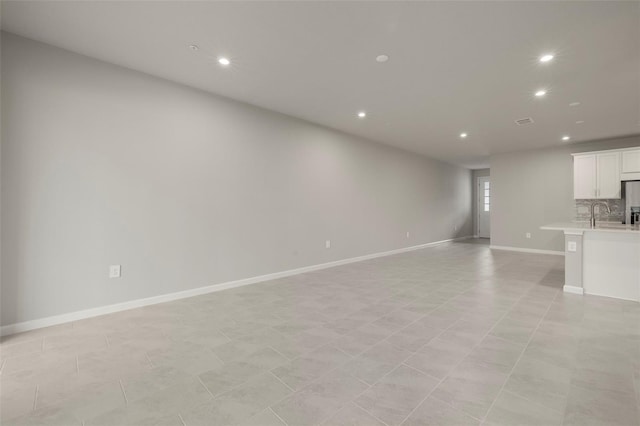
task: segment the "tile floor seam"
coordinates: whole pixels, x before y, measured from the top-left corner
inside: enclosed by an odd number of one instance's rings
[[[374,385],[371,385],[365,381],[357,377],[350,374],[348,375],[363,384],[369,388],[373,386]],[[365,390],[363,393],[366,392]]]
[[[502,391],[509,393],[527,401],[531,403],[552,411],[555,411],[563,415],[565,411],[566,407],[565,408],[564,406],[562,410],[559,410],[548,405],[537,402],[530,399],[529,398],[522,395],[517,392],[505,388]],[[510,374],[507,378],[507,382],[511,376]],[[566,406],[566,400],[564,405]],[[572,369],[573,371],[573,366]]]
[[[36,409],[37,400],[38,396],[39,389],[39,385],[36,385],[36,387],[35,391],[33,404],[32,411],[35,411]]]
[[[562,412],[563,416],[561,425],[565,425],[566,408],[569,401],[569,397],[571,389],[571,384],[576,368],[576,364],[574,361],[571,366],[571,372],[569,382],[569,391],[565,399],[563,408]],[[582,325],[584,321],[584,312],[580,319],[580,323],[582,327]],[[578,348],[579,348],[582,337],[580,337],[577,344]],[[546,313],[545,316],[546,318]]]
[[[402,365],[419,373],[427,376],[436,380],[440,380],[440,379],[432,375],[417,368],[411,366],[405,363],[407,361],[405,360],[399,365]]]
[[[125,403],[125,406],[129,406],[129,403],[125,390],[121,379],[118,380],[120,387]]]
[[[420,369],[416,367],[412,367],[406,364],[405,365],[406,360],[404,361],[403,361],[402,365],[404,365],[408,367],[410,367],[419,372],[423,374],[428,375],[431,377],[433,377],[438,380],[442,380],[441,379],[430,375],[429,373]]]
[[[271,407],[267,407],[267,411],[268,410],[280,420],[284,426],[289,426],[287,422],[278,415]]]
[[[391,336],[393,336],[408,327],[420,321],[428,316],[428,313],[419,318],[403,327],[392,334],[386,337],[380,341],[373,344],[369,346],[363,350],[352,356],[350,354],[346,354],[354,358],[355,358],[361,355],[373,347],[381,343],[382,342],[386,342],[398,349],[404,349],[388,341]],[[373,320],[373,321],[368,322],[351,331],[356,331],[368,325],[370,325],[392,312],[395,312],[395,310]],[[338,340],[344,337],[346,337],[351,333],[348,333],[343,336],[334,340]],[[428,344],[428,342],[421,346],[418,351]],[[446,330],[442,330],[434,339],[444,332]],[[335,348],[339,350],[341,348]],[[406,304],[402,306],[407,306]]]
[[[352,355],[346,352],[340,348],[335,345],[337,340],[342,339],[340,338],[333,340],[326,344],[329,345],[332,347],[332,348],[337,350],[342,353],[351,358],[355,358]]]
[[[147,352],[145,352],[145,356],[147,360],[148,361],[151,368],[152,369],[156,368],[155,367],[155,365],[149,356]]]
[[[520,345],[523,343],[518,341],[510,340],[510,339],[495,335],[490,333],[491,336],[502,341],[507,343]],[[533,336],[533,333],[532,334]]]
[[[420,406],[426,401],[441,384],[445,381],[448,376],[449,375],[447,375],[437,383],[425,397],[406,415],[398,425],[403,425]],[[460,410],[455,409],[459,412]]]
[[[418,353],[425,347],[434,340],[438,338],[457,323],[460,320],[456,320],[456,321],[449,326],[449,327],[442,329],[441,330],[437,335],[430,339],[430,340],[415,351],[412,351],[408,350],[408,351],[413,353],[410,357]],[[399,349],[406,350],[408,349],[406,349],[400,348],[396,345],[390,342],[387,342],[390,344]],[[390,336],[384,340],[382,341],[387,341]]]
[[[504,389],[501,391],[515,396],[522,399],[535,406],[558,413],[558,414],[562,415],[564,414],[564,410],[560,410],[548,406],[539,402],[534,401],[514,391],[508,389]]]
[[[273,371],[269,370],[268,373],[270,374],[286,387],[293,393],[297,392],[296,391],[279,378]]]
[[[389,425],[377,416],[365,408],[363,407],[362,407],[355,399],[350,402],[352,403],[374,418],[375,419],[382,423],[383,425],[388,426],[390,426]],[[335,412],[337,413],[339,410]],[[346,403],[345,406],[347,405]]]
[[[479,346],[482,341],[486,338],[497,324],[504,319],[513,306],[515,306],[528,292],[520,296],[510,307],[495,323],[493,327],[491,327],[478,343],[474,345],[468,353],[463,357],[461,361],[456,364],[453,368],[449,369],[447,374],[445,376],[431,391],[409,414],[400,423],[401,426],[428,398],[449,376],[449,373],[455,369],[460,366],[473,350]],[[465,414],[469,414],[464,410],[455,409]],[[450,328],[456,323],[462,319],[460,319],[454,323],[448,328]]]
[[[228,339],[228,342],[227,343],[232,341],[229,336],[220,329],[218,329],[216,330],[226,338]]]
[[[294,392],[295,394],[300,392],[304,389],[310,386],[316,382],[343,367],[350,361],[346,361],[329,370],[312,380],[307,383],[299,390]],[[272,408],[275,406],[284,401],[288,398],[293,395],[293,394],[290,394],[272,403],[268,408]],[[329,416],[334,414],[338,411],[345,405],[354,400],[356,398],[352,398],[341,406],[335,411],[325,418],[321,420],[318,424],[320,424],[326,420]],[[359,379],[352,375],[347,373],[347,375],[361,382],[363,381]],[[367,389],[355,397],[358,397],[369,389]],[[365,384],[370,387],[372,386],[367,383],[363,382]]]
[[[215,358],[221,362],[223,366],[227,364],[227,363],[222,360],[215,352],[213,349],[214,348],[209,348],[210,351],[214,358]]]
[[[266,348],[270,348],[271,349],[284,358],[289,361],[292,361],[296,358],[290,358],[285,355],[272,346],[271,345],[267,345]]]
[[[485,422],[500,394],[503,390],[505,386],[522,357],[526,351],[545,318],[551,309],[554,302],[560,293],[558,290],[555,295],[551,301],[550,301],[546,311],[542,316],[533,332],[521,352],[518,358],[511,369],[509,373],[506,377],[500,389],[483,417],[482,422]]]
[[[409,358],[410,356],[406,358],[406,359],[379,378],[379,379],[375,380],[373,384],[370,384],[350,374],[347,374],[350,376],[364,384],[368,386],[368,388],[363,390],[363,391],[352,398],[345,404],[343,406],[348,404],[349,402],[353,403],[357,405],[369,414],[375,418],[381,421],[381,420],[364,408],[357,404],[356,400],[370,390],[382,380],[393,372]],[[386,425],[383,421],[382,423]],[[431,392],[433,392],[434,388]]]
[[[206,385],[204,383],[200,377],[201,376],[197,375],[196,376],[200,384],[202,385],[212,398],[213,401],[216,398]]]
[[[415,301],[411,301],[392,310],[370,321],[365,323],[343,335],[335,340],[348,336],[349,334],[362,328],[366,326],[371,325],[382,318],[389,315],[394,312],[400,310],[414,302]],[[394,334],[415,323],[425,318],[429,314],[424,314],[419,318],[404,326],[397,330]],[[390,299],[391,298],[384,298],[379,300],[375,303],[381,303]],[[280,330],[275,329],[275,331],[283,335],[285,337],[289,337],[278,331]],[[348,318],[352,315],[348,315],[342,318],[344,319]],[[386,338],[382,341],[386,341],[389,336]],[[358,355],[367,350],[366,350],[358,354]]]
[[[282,337],[286,339],[291,339],[291,335],[287,335],[279,330],[269,326],[268,328],[277,333]],[[300,334],[304,332],[303,330],[302,332],[298,333],[294,333],[296,334]],[[312,350],[317,348],[315,347]],[[306,329],[305,331],[307,331]]]
[[[373,320],[362,325],[354,330],[355,331],[372,324],[384,317],[413,303],[415,301],[411,301]],[[391,335],[386,337],[381,341],[388,341],[388,338],[394,335],[429,316],[431,314],[425,314],[403,327],[397,330]],[[472,290],[470,287],[469,289],[457,294],[443,303],[432,311],[434,311],[446,305],[459,297]],[[454,325],[459,322],[462,318],[459,318],[445,328],[436,336],[429,341],[431,341],[437,338]],[[357,354],[354,358],[360,355],[368,350],[372,347],[380,343],[379,341],[361,352]],[[418,353],[421,349],[429,344],[428,341],[413,354]],[[387,342],[397,348],[402,349],[394,345],[390,342]],[[380,302],[389,299],[381,299]]]
[[[264,370],[266,371],[261,371],[253,375],[239,383],[238,383],[219,393],[214,396],[213,400],[217,400],[221,396],[237,389],[245,385],[252,380],[258,377],[272,371],[268,370]],[[204,384],[200,378],[200,375],[196,375],[205,388],[209,391],[209,389]],[[213,370],[208,370],[211,371]],[[205,373],[200,373],[203,374]]]
[[[183,418],[182,419],[181,413],[179,413],[177,414],[183,426],[187,426],[187,425]]]
[[[441,402],[454,410],[466,416],[478,421],[479,424],[481,424],[483,420],[478,418],[473,415],[466,412],[452,405],[451,403],[440,398],[436,395],[430,395],[430,397],[440,402]]]

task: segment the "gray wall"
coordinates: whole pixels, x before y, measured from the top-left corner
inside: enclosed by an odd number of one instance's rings
[[[5,33],[2,37],[2,325],[316,264],[471,234],[471,171],[196,90]],[[122,264],[122,279],[107,279],[109,264]],[[332,249],[325,249],[325,239],[332,240]]]
[[[539,230],[540,226],[554,222],[575,220],[576,206],[573,197],[573,166],[572,153],[640,146],[640,136],[565,145],[556,148],[542,149],[495,155],[491,156],[492,209],[491,216],[491,245],[535,249],[564,251],[564,238],[561,232]],[[532,234],[531,240],[524,237],[528,231]]]
[[[472,193],[472,206],[473,228],[473,233],[475,237],[478,233],[478,212],[477,208],[478,206],[477,193],[478,189],[477,180],[478,177],[483,177],[490,176],[490,169],[478,169],[472,171],[473,186]]]

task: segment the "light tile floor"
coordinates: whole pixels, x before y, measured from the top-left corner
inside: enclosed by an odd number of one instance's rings
[[[638,425],[640,421],[640,303],[562,293],[563,265],[562,257],[491,251],[485,244],[451,243],[416,251],[77,322],[4,338],[1,347],[1,413],[3,425],[252,425],[523,425]]]

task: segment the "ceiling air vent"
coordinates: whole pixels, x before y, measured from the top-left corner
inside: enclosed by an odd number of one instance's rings
[[[515,120],[516,124],[521,125],[532,124],[533,122],[534,121],[530,118],[521,118],[523,119],[519,119]]]

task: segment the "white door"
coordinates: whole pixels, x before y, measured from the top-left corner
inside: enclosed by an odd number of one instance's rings
[[[482,238],[490,238],[490,216],[491,196],[490,177],[478,177],[477,197],[478,195],[477,203],[478,219],[477,217],[478,236]]]
[[[590,155],[582,155],[574,157],[574,199],[592,199],[597,197],[596,163],[596,154]]]
[[[621,198],[620,156],[620,152],[613,152],[615,153],[597,154],[597,198],[602,199],[617,199]]]

